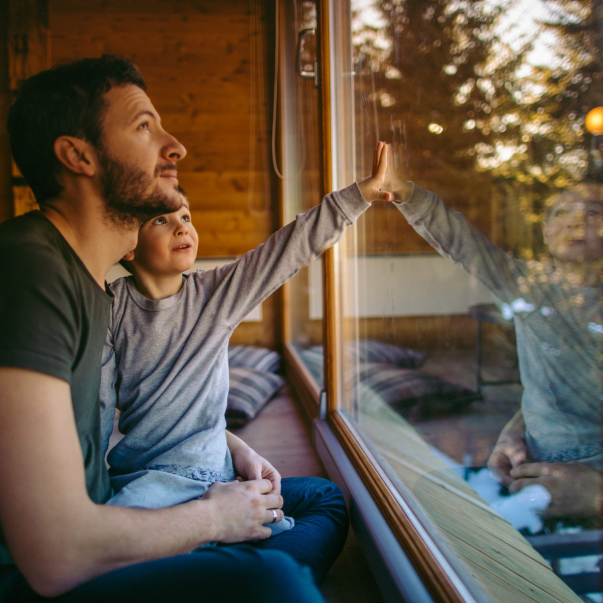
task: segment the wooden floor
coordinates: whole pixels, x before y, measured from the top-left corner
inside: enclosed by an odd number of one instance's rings
[[[312,445],[311,427],[303,412],[293,399],[289,390],[285,389],[279,396],[272,400],[250,424],[232,432],[240,437],[275,466],[283,477],[305,476],[328,477],[322,464]],[[383,599],[354,534],[350,529],[350,534],[342,553],[325,579],[322,589],[325,600],[329,603],[381,603]]]

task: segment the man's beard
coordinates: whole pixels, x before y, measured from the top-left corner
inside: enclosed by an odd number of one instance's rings
[[[171,197],[160,189],[159,185],[155,185],[154,189],[149,192],[152,183],[152,179],[143,170],[116,160],[109,155],[103,147],[99,145],[97,152],[102,171],[101,176],[101,192],[106,204],[106,216],[114,224],[119,227],[135,228],[152,218],[161,214],[170,213],[178,210],[182,204],[181,196],[176,194]],[[161,173],[162,169],[159,165],[155,171],[155,175]],[[164,166],[164,169],[175,169],[174,165]],[[177,184],[173,190],[178,191]]]

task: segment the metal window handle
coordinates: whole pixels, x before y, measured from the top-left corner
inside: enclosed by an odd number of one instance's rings
[[[303,65],[302,56],[303,47],[305,38],[316,35],[316,31],[314,28],[302,29],[298,34],[297,54],[296,61],[296,71],[298,76],[305,79],[313,79],[315,87],[319,87],[318,72],[318,62],[314,60],[314,70],[306,70]]]

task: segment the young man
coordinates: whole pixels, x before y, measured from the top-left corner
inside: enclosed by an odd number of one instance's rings
[[[136,245],[139,224],[156,214],[179,209],[181,201],[177,188],[176,164],[187,152],[177,140],[162,129],[160,118],[144,91],[145,83],[132,62],[114,57],[83,60],[38,74],[25,83],[10,113],[9,130],[14,158],[34,191],[42,210],[0,225],[0,526],[0,597],[4,600],[36,601],[44,597],[62,595],[61,601],[198,600],[201,594],[209,600],[304,601],[321,600],[309,574],[284,553],[242,548],[182,556],[207,541],[238,542],[269,537],[271,531],[262,525],[272,521],[274,509],[281,515],[282,500],[267,479],[214,485],[202,499],[160,510],[138,510],[105,505],[111,491],[101,452],[98,397],[101,354],[107,328],[111,299],[103,290],[107,270]]]
[[[603,256],[603,186],[599,184],[582,184],[566,190],[548,200],[543,233],[551,261],[527,263],[510,257],[467,223],[462,215],[447,208],[437,195],[401,180],[393,172],[387,176],[400,202],[396,204],[413,228],[443,256],[462,265],[465,270],[480,281],[503,303],[515,322],[521,378],[524,389],[521,409],[503,430],[487,464],[513,492],[534,483],[544,485],[553,496],[546,514],[551,517],[572,515],[591,516],[603,511],[601,486],[602,456],[601,413],[603,330],[601,295]]]

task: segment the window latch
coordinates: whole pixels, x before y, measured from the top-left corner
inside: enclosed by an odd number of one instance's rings
[[[304,48],[304,42],[307,37],[316,35],[316,31],[314,27],[301,30],[298,34],[297,52],[296,63],[296,71],[298,76],[305,79],[313,79],[315,87],[319,88],[318,61],[315,60],[313,65],[314,69],[310,70],[306,69],[308,65],[304,63],[302,56]]]

